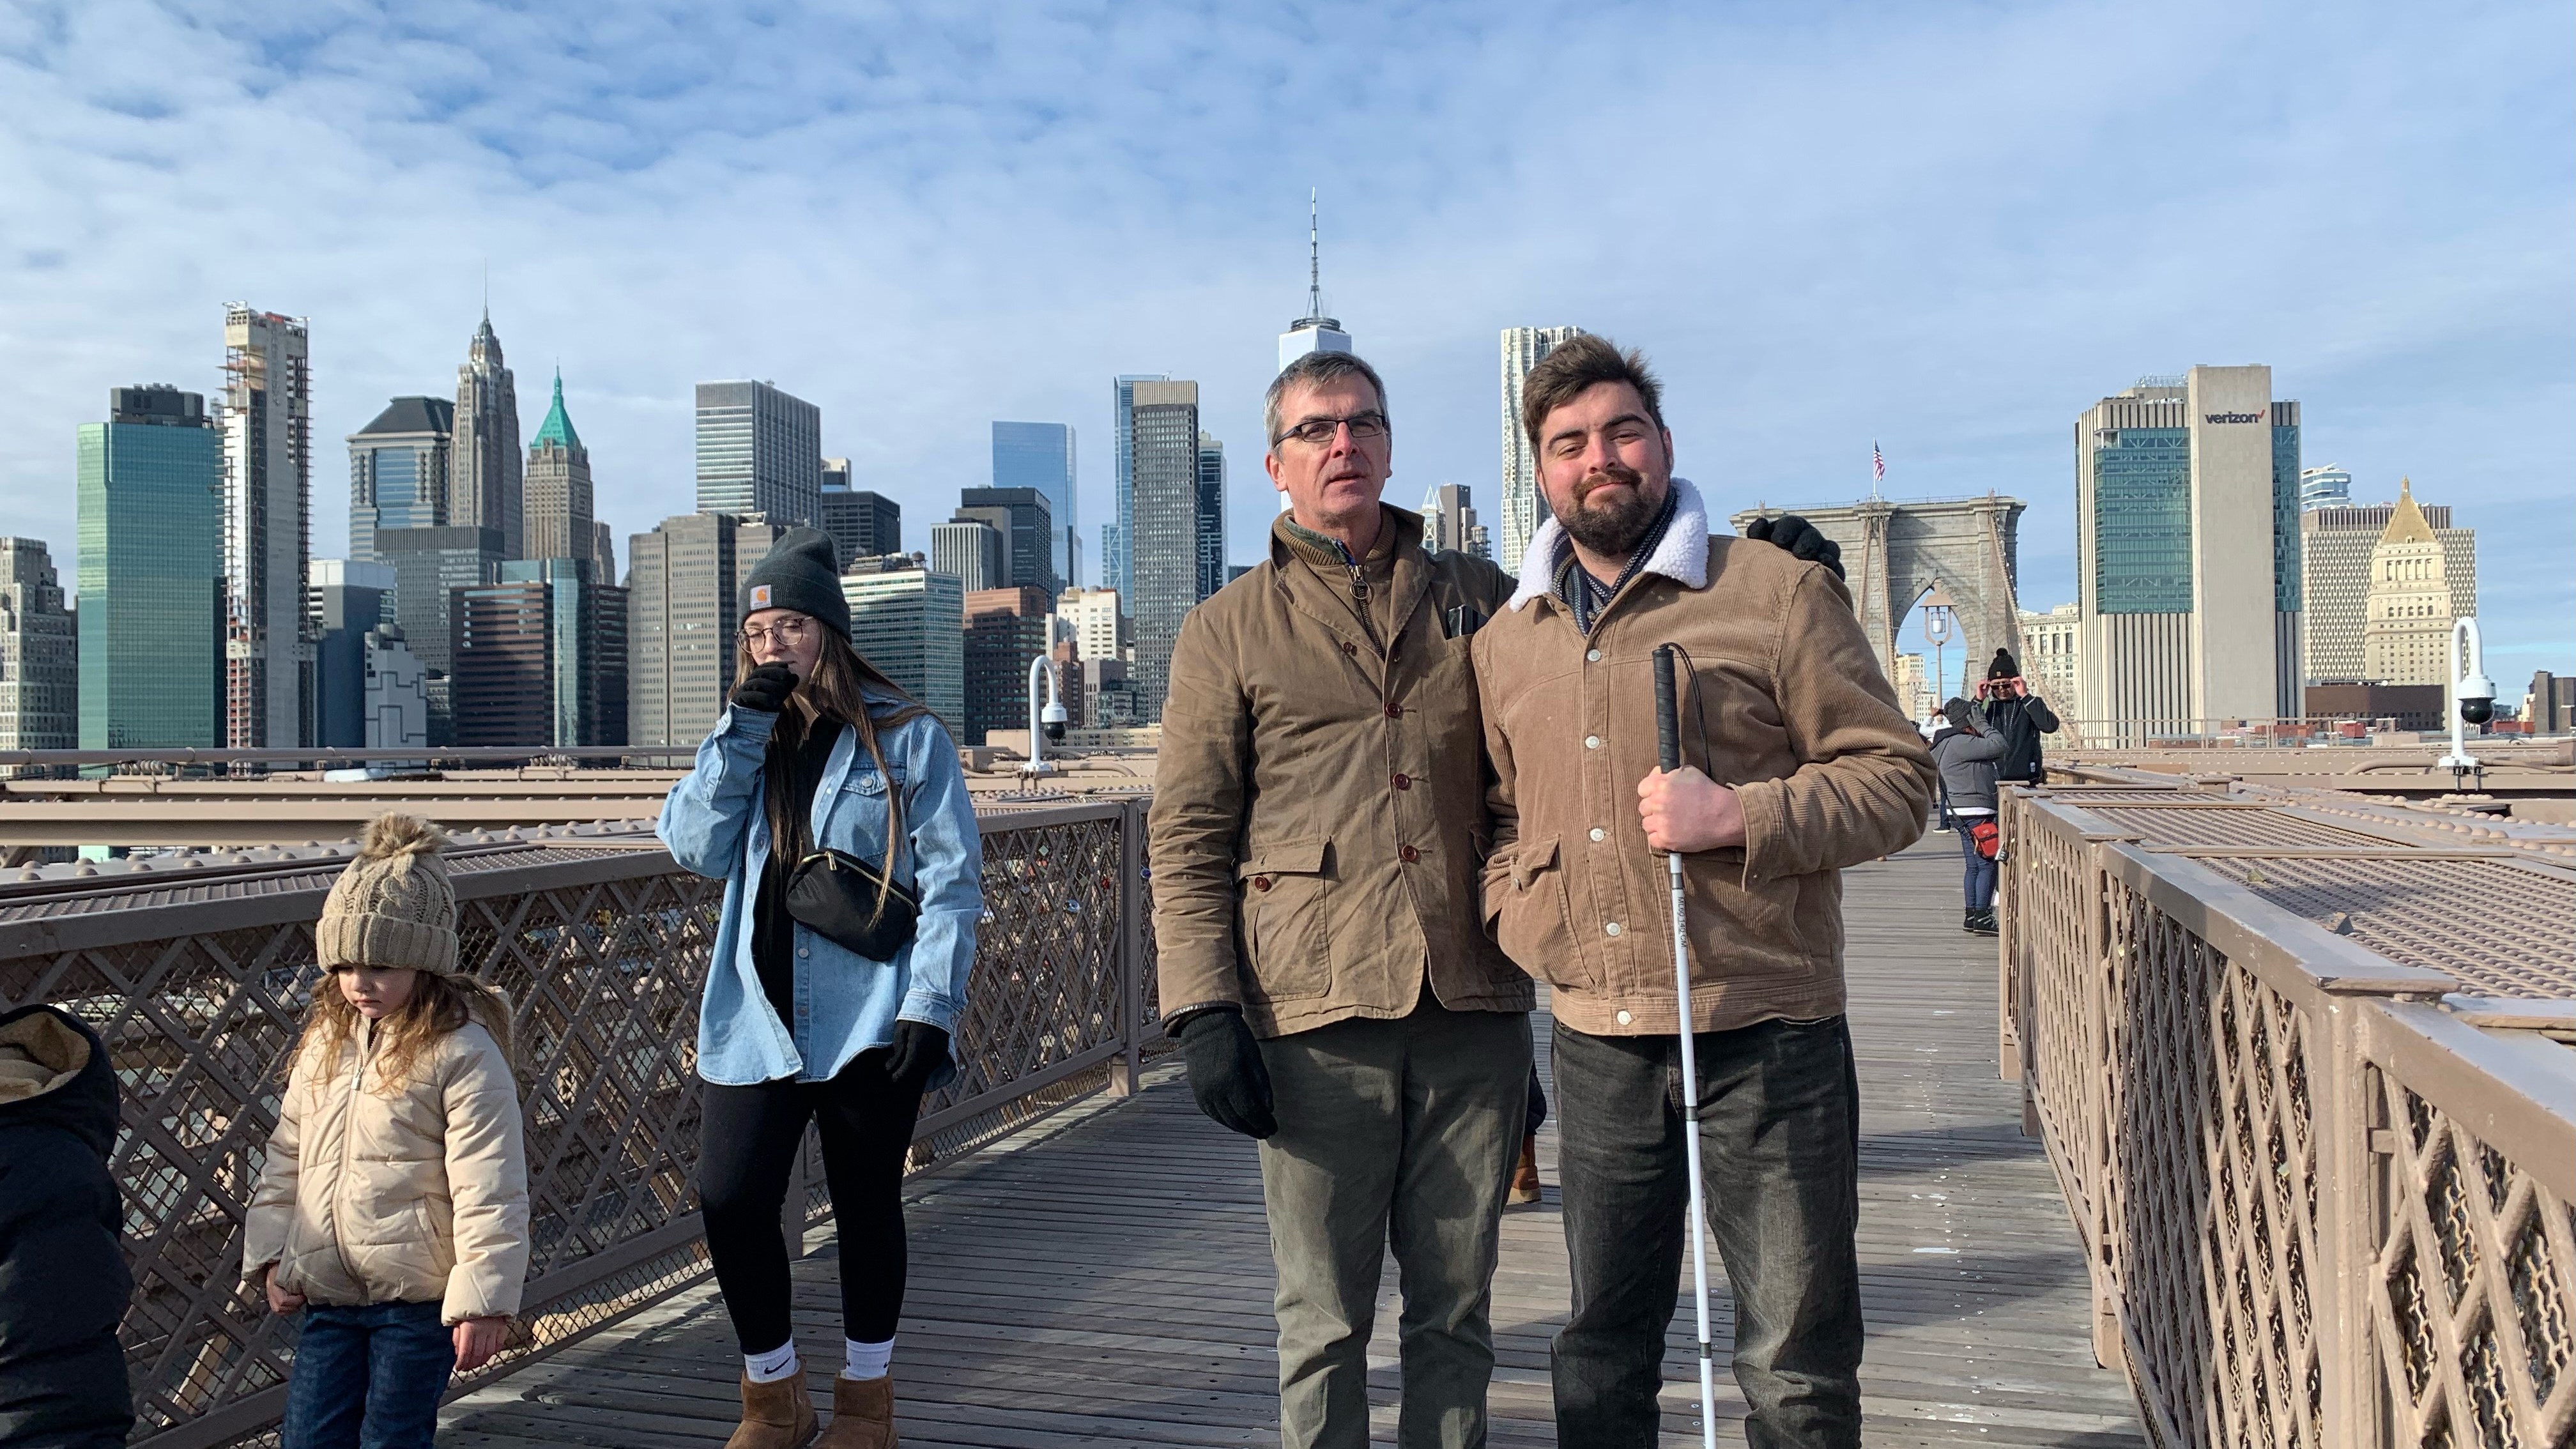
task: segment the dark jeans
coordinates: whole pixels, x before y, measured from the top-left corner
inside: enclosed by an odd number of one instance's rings
[[[452,1330],[442,1323],[442,1303],[434,1300],[349,1307],[307,1307],[292,1367],[280,1440],[281,1449],[426,1449],[434,1443],[438,1407],[455,1363]]]
[[[1707,1218],[1735,1304],[1733,1371],[1752,1409],[1745,1433],[1751,1449],[1856,1449],[1860,1442],[1858,1370],[1864,1338],[1856,1259],[1858,1092],[1846,1023],[1837,1017],[1804,1023],[1780,1021],[1696,1036]],[[1590,1036],[1559,1024],[1553,1034],[1563,1212],[1572,1279],[1572,1315],[1553,1345],[1553,1379],[1559,1442],[1591,1449],[1653,1449],[1666,1336],[1678,1305],[1689,1227],[1687,1164],[1677,1038]]]
[[[900,1192],[904,1161],[919,1108],[920,1092],[900,1089],[886,1073],[887,1049],[864,1051],[832,1079],[821,1083],[781,1079],[748,1086],[705,1084],[699,1188],[712,1266],[744,1354],[768,1353],[789,1341],[791,1280],[780,1224],[789,1178],[808,1120],[816,1122],[834,1210],[845,1336],[866,1343],[892,1338],[900,1316],[908,1266]]]
[[[1995,820],[1993,816],[1957,816],[1955,830],[1962,850],[1965,867],[1963,885],[1966,910],[1980,911],[1992,908],[1997,882],[1997,862],[1980,854],[1969,829],[1978,820]]]

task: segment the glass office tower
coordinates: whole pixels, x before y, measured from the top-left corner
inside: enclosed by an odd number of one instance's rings
[[[1069,424],[997,421],[992,424],[992,486],[997,489],[1025,487],[1035,489],[1046,498],[1052,522],[1052,550],[1054,575],[1062,587],[1074,584],[1078,530],[1075,431]]]
[[[111,420],[78,428],[76,480],[80,746],[85,749],[219,747],[223,745],[224,676],[223,483],[221,444],[199,394],[158,386],[111,389]]]

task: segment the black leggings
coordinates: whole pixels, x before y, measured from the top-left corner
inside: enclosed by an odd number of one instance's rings
[[[780,1223],[791,1169],[809,1117],[816,1122],[835,1215],[845,1336],[866,1343],[891,1339],[900,1317],[906,1277],[906,1246],[900,1194],[903,1165],[920,1104],[920,1092],[899,1089],[886,1073],[887,1050],[864,1051],[829,1082],[776,1080],[749,1086],[704,1084],[703,1143],[698,1183],[712,1264],[740,1345],[746,1355],[770,1352],[791,1339],[790,1275]]]

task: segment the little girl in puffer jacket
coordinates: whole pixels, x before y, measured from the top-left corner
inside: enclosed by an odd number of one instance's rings
[[[504,1347],[527,1267],[529,1218],[521,1117],[509,1061],[509,1007],[500,993],[458,973],[454,898],[434,825],[390,814],[370,823],[356,858],[331,889],[315,933],[325,979],[317,984],[245,1229],[244,1277],[279,1314],[305,1310],[280,1441],[288,1449],[368,1446],[431,1446],[438,1404],[452,1372],[478,1368]]]

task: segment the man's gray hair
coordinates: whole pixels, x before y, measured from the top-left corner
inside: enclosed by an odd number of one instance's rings
[[[1365,378],[1375,391],[1380,413],[1387,412],[1386,389],[1380,376],[1372,366],[1352,352],[1312,351],[1299,356],[1278,374],[1266,391],[1264,404],[1265,450],[1276,445],[1285,427],[1281,413],[1283,395],[1293,385],[1323,386],[1339,378],[1356,375]]]

